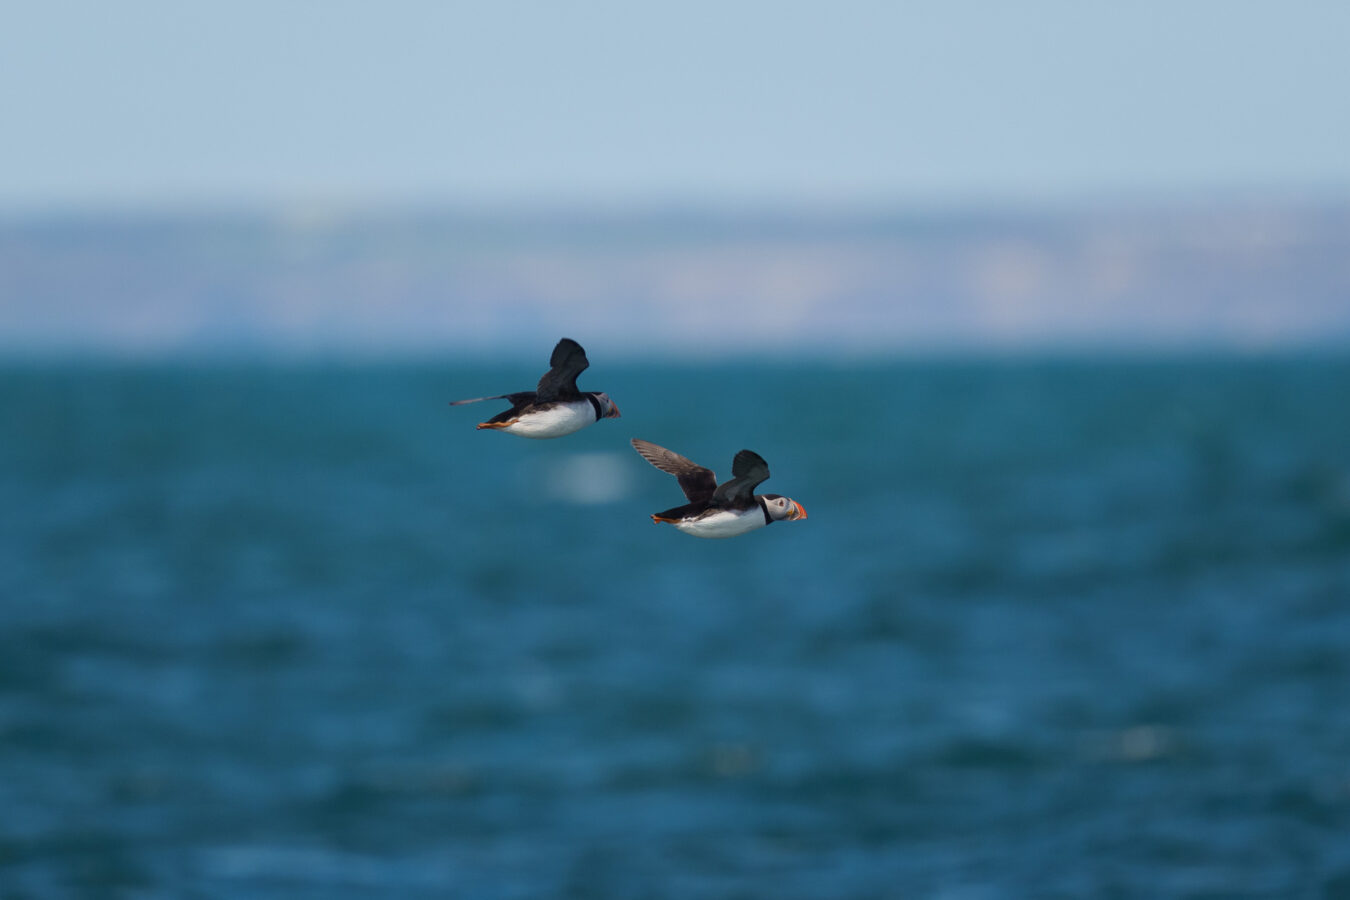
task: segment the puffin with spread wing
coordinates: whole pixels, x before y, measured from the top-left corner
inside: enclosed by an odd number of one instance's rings
[[[454,401],[450,405],[455,406],[487,400],[506,399],[512,404],[510,408],[477,425],[477,429],[492,429],[532,439],[557,438],[580,430],[604,418],[619,418],[619,409],[604,392],[579,391],[576,384],[576,377],[590,365],[584,350],[574,339],[562,338],[555,347],[550,358],[550,369],[540,378],[536,390]]]
[[[754,495],[754,488],[771,476],[764,458],[745,448],[735,455],[732,465],[732,478],[718,485],[713,471],[663,447],[640,439],[630,441],[637,452],[655,467],[676,477],[689,503],[652,515],[653,522],[670,524],[684,533],[703,538],[725,538],[740,535],[780,520],[795,520],[808,518],[805,508],[792,499],[776,494]]]

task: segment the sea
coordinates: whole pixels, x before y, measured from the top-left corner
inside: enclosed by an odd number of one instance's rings
[[[1007,357],[593,363],[581,387],[608,391],[623,415],[557,441],[531,441],[473,428],[502,404],[450,408],[448,400],[531,388],[539,368],[510,361],[13,361],[0,365],[0,890],[2,898],[702,898],[992,900],[1019,898],[1350,898],[1350,356],[1324,354],[1026,355]],[[648,517],[683,501],[676,482],[630,449],[633,436],[667,446],[726,477],[738,449],[758,451],[773,473],[761,489],[795,498],[809,515],[726,541],[696,540]]]

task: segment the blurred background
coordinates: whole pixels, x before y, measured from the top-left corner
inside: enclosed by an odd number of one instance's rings
[[[1350,56],[1350,7],[1328,3],[1065,4],[627,4],[239,3],[213,8],[146,2],[56,2],[12,11],[1,34],[0,374],[0,884],[6,897],[1076,897],[1350,897],[1350,416]],[[680,501],[677,484],[630,451],[633,436],[655,440],[727,476],[735,451],[752,447],[811,516],[729,541],[696,541],[646,517]],[[450,409],[447,400],[532,388],[564,334],[589,351],[581,388],[608,391],[624,415],[556,442],[474,432],[501,404]]]

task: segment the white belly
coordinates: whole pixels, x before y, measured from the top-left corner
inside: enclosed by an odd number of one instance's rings
[[[546,439],[559,437],[573,433],[595,422],[596,418],[594,408],[589,400],[583,400],[558,404],[548,409],[540,411],[533,411],[500,430],[522,437],[536,439]]]
[[[673,523],[675,528],[687,534],[702,538],[727,538],[737,536],[762,527],[767,524],[762,510],[757,506],[749,510],[741,511],[721,510],[692,520]]]

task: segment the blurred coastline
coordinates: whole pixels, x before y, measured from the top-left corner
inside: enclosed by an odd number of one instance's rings
[[[537,347],[564,333],[609,343],[611,355],[816,357],[1038,351],[1283,351],[1344,346],[1350,338],[1350,202],[1233,200],[989,210],[603,210],[493,212],[449,209],[300,207],[264,212],[71,212],[0,219],[0,354],[13,357],[72,356],[153,357],[354,355],[360,357],[538,355]]]

